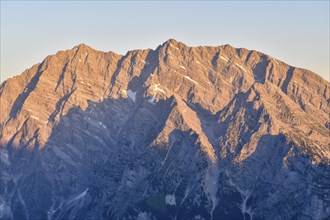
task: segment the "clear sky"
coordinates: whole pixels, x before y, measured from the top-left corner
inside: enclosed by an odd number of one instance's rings
[[[222,1],[185,1],[177,2],[171,1],[145,2],[129,1],[120,2],[108,1],[1,1],[1,81],[20,73],[34,64],[40,62],[47,56],[60,50],[69,49],[80,43],[84,43],[96,49],[104,51],[112,51],[122,54],[133,49],[155,48],[171,37],[190,46],[207,45],[217,46],[226,44],[230,44],[235,47],[241,47],[258,50],[281,60],[291,65],[308,69],[317,73],[329,81],[329,1]]]

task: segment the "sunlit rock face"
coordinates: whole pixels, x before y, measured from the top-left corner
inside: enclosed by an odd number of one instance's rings
[[[4,82],[0,87],[0,219],[326,219],[330,217],[330,156],[329,107],[330,99],[329,82],[310,71],[293,67],[260,52],[234,48],[229,45],[214,47],[190,47],[174,40],[169,40],[154,50],[133,50],[123,56],[110,52],[97,51],[83,44],[47,57],[43,62]]]

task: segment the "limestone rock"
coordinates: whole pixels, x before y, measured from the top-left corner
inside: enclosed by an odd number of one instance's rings
[[[329,83],[313,72],[291,66],[272,57],[256,51],[226,45],[217,47],[190,47],[171,38],[155,49],[137,50],[130,51],[124,56],[109,52],[97,51],[83,44],[47,57],[43,62],[2,83],[0,87],[0,160],[1,165],[0,188],[0,219],[136,219],[146,217],[153,219],[241,219],[249,217],[264,219],[325,219],[330,217],[329,179],[330,173],[330,134],[329,130],[330,98]]]

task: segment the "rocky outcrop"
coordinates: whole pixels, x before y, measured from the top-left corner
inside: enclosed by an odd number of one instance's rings
[[[259,218],[264,219],[323,219],[330,216],[330,206],[328,181],[330,160],[329,139],[330,90],[328,82],[310,71],[293,67],[260,52],[234,48],[229,45],[217,47],[190,47],[174,40],[169,40],[155,49],[129,51],[124,57],[111,52],[100,52],[82,44],[70,50],[58,52],[19,75],[4,82],[0,87],[0,145],[1,173],[0,218],[7,219],[145,219],[185,219]]]

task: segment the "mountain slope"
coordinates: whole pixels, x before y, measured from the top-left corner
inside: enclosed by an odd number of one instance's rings
[[[329,188],[327,184],[330,172],[329,128],[330,98],[329,83],[310,71],[293,67],[260,52],[234,48],[229,45],[217,47],[190,47],[174,40],[169,40],[155,49],[129,51],[125,56],[97,51],[83,44],[47,57],[43,62],[34,66],[20,75],[4,82],[0,87],[0,138],[1,174],[0,218],[30,219],[47,218],[53,219],[152,218],[163,219],[188,217],[192,219],[254,218],[281,219],[322,219],[330,216]]]

